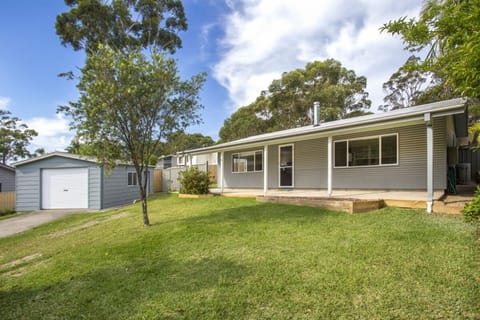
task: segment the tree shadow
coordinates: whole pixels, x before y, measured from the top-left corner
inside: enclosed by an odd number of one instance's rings
[[[247,274],[247,267],[220,257],[213,258],[209,257],[200,260],[180,261],[164,258],[146,263],[142,262],[121,263],[117,266],[113,267],[100,268],[84,274],[73,274],[61,282],[47,284],[48,280],[34,289],[22,289],[14,288],[10,290],[0,291],[0,308],[2,315],[2,319],[69,318],[119,319],[132,317],[146,305],[156,309],[181,314],[187,309],[194,310],[199,307],[198,302],[180,306],[169,301],[165,303],[161,298],[189,295],[198,296],[199,292],[214,290],[230,286],[239,281]]]

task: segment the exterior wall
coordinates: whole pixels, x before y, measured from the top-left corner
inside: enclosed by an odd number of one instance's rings
[[[140,199],[140,195],[138,185],[128,186],[128,172],[136,172],[132,166],[118,166],[110,172],[105,172],[103,176],[103,195],[102,208],[107,208],[131,203],[135,200]],[[149,173],[148,188],[148,193],[152,193],[153,168],[151,168]]]
[[[14,171],[0,167],[0,180],[1,188],[0,192],[8,192],[15,191],[15,171]]]
[[[371,131],[353,134],[334,136],[332,141],[385,134],[398,133],[399,137],[399,164],[395,166],[362,167],[350,168],[333,168],[333,189],[426,189],[427,167],[426,124],[420,124],[403,127]],[[294,188],[327,188],[327,138],[311,139],[294,143]],[[446,189],[447,157],[447,145],[446,122],[445,117],[441,118],[434,118],[433,128],[434,138],[434,189]],[[264,149],[259,147],[230,152],[225,152],[224,188],[263,188],[263,172],[249,173],[231,173],[232,153]],[[279,188],[278,144],[269,146],[268,161],[268,187],[274,189]]]
[[[256,188],[263,187],[263,172],[256,172],[234,173],[232,171],[232,154],[240,152],[238,151],[232,152],[224,152],[224,188]],[[253,148],[241,150],[241,152],[263,150],[263,148]],[[220,176],[220,174],[217,175]]]
[[[77,168],[89,168],[89,183],[88,187],[89,193],[89,208],[96,209],[100,209],[100,203],[98,198],[98,194],[100,190],[100,179],[95,177],[98,173],[100,169],[95,164],[91,162],[67,158],[56,156],[21,165],[16,167],[16,211],[41,210],[41,173],[42,169]]]
[[[361,189],[425,189],[427,186],[427,162],[426,125],[421,124],[412,126],[381,130],[350,135],[334,136],[333,141],[366,136],[393,133],[398,133],[399,145],[399,165],[395,166],[340,168],[333,168],[333,188],[348,189],[348,188]],[[435,118],[433,126],[434,140],[434,189],[445,189],[446,185],[447,163],[446,165],[447,152],[445,126],[445,118]]]

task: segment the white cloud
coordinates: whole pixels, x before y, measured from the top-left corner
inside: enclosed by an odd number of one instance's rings
[[[4,109],[4,110],[8,109],[9,105],[10,105],[11,99],[7,97],[4,97],[0,96],[0,109]]]
[[[36,130],[38,132],[38,136],[33,139],[30,148],[32,151],[38,148],[44,148],[46,152],[61,151],[65,149],[69,144],[74,135],[69,129],[69,124],[68,120],[64,118],[62,114],[56,114],[53,118],[37,117],[25,120],[25,122],[29,128]]]
[[[383,98],[382,85],[396,69],[403,64],[409,54],[404,51],[401,40],[379,31],[383,23],[405,15],[414,16],[418,14],[421,4],[416,0],[397,1],[393,0],[379,1],[373,0],[339,1],[251,0],[236,1],[235,6],[228,2],[232,11],[225,16],[223,21],[225,32],[224,36],[220,41],[220,47],[223,52],[219,61],[214,67],[213,75],[218,82],[227,89],[234,108],[253,102],[262,90],[266,89],[273,79],[280,77],[282,72],[304,67],[309,61],[336,58],[346,67],[354,70],[357,74],[366,76],[373,109],[381,103]]]

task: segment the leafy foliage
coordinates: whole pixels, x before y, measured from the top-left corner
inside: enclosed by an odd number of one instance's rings
[[[111,1],[93,0],[65,0],[65,4],[71,8],[70,12],[65,12],[57,16],[55,28],[57,34],[61,39],[63,45],[71,45],[75,50],[86,49],[90,51],[95,51],[99,44],[106,44],[118,50],[134,50],[140,48],[146,48],[152,45],[173,53],[176,48],[181,48],[181,39],[176,33],[187,30],[187,23],[182,2],[178,0],[115,0]]]
[[[209,194],[209,187],[210,181],[208,173],[203,171],[200,171],[197,167],[193,166],[184,171],[179,173],[179,181],[181,185],[180,193],[187,194]]]
[[[417,52],[427,49],[428,54],[424,64],[426,70],[433,72],[445,80],[446,85],[455,89],[456,93],[473,98],[480,98],[480,41],[480,8],[479,1],[453,0],[427,0],[418,19],[403,17],[383,25],[382,29],[394,35],[400,35],[404,41],[407,49],[413,52]]]
[[[383,89],[387,94],[384,98],[385,105],[380,107],[385,111],[399,109],[412,106],[416,104],[418,99],[421,95],[427,81],[428,73],[422,71],[420,64],[420,58],[412,55],[407,60],[404,65],[399,68],[396,72],[392,74],[389,80],[383,84]]]
[[[0,161],[3,165],[10,161],[15,161],[21,158],[32,156],[27,147],[32,139],[39,134],[34,129],[28,129],[27,125],[20,122],[21,120],[17,117],[12,117],[9,111],[0,109]]]
[[[333,59],[328,59],[324,61],[315,61],[307,64],[304,69],[299,69],[284,73],[281,78],[273,81],[267,91],[262,92],[255,102],[238,110],[230,118],[226,119],[219,135],[222,141],[228,141],[256,134],[304,126],[312,123],[310,113],[314,101],[319,101],[321,105],[320,118],[325,122],[362,114],[370,107],[371,103],[365,90],[367,83],[366,78],[362,76],[357,76],[353,70],[349,70],[342,66],[340,62]]]
[[[189,134],[182,131],[176,131],[171,133],[167,136],[166,141],[161,148],[161,152],[163,155],[172,154],[181,151],[213,145],[216,142],[209,136],[205,136],[200,133]]]
[[[179,78],[175,61],[153,50],[148,58],[139,49],[126,54],[112,49],[107,46],[100,46],[98,50],[87,55],[86,66],[81,69],[82,74],[77,87],[80,93],[79,100],[68,105],[59,107],[59,111],[65,113],[72,118],[71,128],[77,130],[77,136],[89,146],[95,146],[90,150],[104,166],[113,167],[118,160],[132,163],[137,173],[139,189],[143,206],[144,224],[149,225],[146,200],[147,182],[143,177],[152,156],[155,152],[161,139],[176,130],[181,130],[189,125],[200,122],[198,111],[201,107],[198,102],[198,93],[205,79],[205,74],[200,74],[185,82]]]
[[[470,202],[466,204],[463,210],[463,214],[466,222],[470,223],[475,224],[479,227],[480,227],[480,187],[477,187],[474,197],[471,202]]]

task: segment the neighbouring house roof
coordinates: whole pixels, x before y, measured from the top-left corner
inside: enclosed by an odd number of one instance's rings
[[[56,152],[49,153],[36,157],[20,161],[13,164],[16,167],[22,165],[45,159],[57,156],[72,159],[90,162],[93,163],[98,164],[97,159],[96,157],[90,156],[81,155],[64,152],[54,151]],[[120,162],[116,164],[118,165],[122,165],[127,166],[133,164],[124,163],[120,163]],[[148,166],[151,167],[156,167],[154,166]]]
[[[15,168],[5,164],[0,163],[0,168],[1,168],[11,171],[15,172]]]
[[[317,126],[312,125],[268,133],[244,138],[212,146],[184,151],[185,153],[194,154],[199,154],[216,151],[225,151],[238,149],[250,146],[265,144],[269,142],[273,142],[278,143],[284,141],[292,141],[292,139],[299,139],[314,136],[327,136],[331,134],[341,134],[358,128],[362,128],[366,129],[380,126],[384,124],[401,123],[408,125],[413,121],[423,121],[425,114],[429,113],[434,117],[456,114],[465,112],[466,99],[458,98],[396,110],[351,118],[322,123]]]

